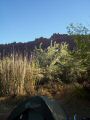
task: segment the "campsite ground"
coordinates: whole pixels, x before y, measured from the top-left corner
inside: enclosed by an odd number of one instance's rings
[[[60,93],[58,92],[53,91],[52,94],[52,96],[50,96],[50,93],[49,95],[47,91],[47,95],[46,92],[44,95],[51,97],[52,98],[50,99],[55,99],[58,103],[64,110],[66,114],[67,114],[69,118],[73,118],[74,114],[77,114],[79,118],[82,117],[90,117],[90,101],[87,99],[80,96],[77,96],[75,91],[75,94],[72,92],[71,91],[72,88],[64,87],[63,90],[64,91]],[[21,102],[23,100],[27,99],[27,96],[20,96],[22,97],[18,96],[20,97],[1,97],[0,100],[0,120],[6,120],[11,111],[13,110],[15,106]],[[47,90],[43,91],[44,92]]]

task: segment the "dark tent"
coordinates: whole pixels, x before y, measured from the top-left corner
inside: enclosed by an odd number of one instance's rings
[[[46,97],[34,96],[36,97],[31,97],[31,98],[25,101],[20,104],[13,110],[8,118],[8,120],[66,120],[66,116],[64,112],[63,111],[55,101],[50,99]]]

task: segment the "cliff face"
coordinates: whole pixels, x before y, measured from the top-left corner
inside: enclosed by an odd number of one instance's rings
[[[36,41],[25,42],[27,43],[20,43],[22,42],[18,43],[14,42],[15,43],[5,44],[0,44],[0,56],[1,58],[5,56],[9,56],[14,53],[14,54],[18,54],[25,55],[27,54],[29,57],[32,51],[33,53],[34,48],[36,47],[34,46],[39,47],[40,44],[42,44],[42,48],[44,49],[48,47],[50,44],[52,40],[52,42],[53,44],[56,40],[56,43],[60,43],[65,42],[69,44],[70,49],[73,49],[75,47],[75,43],[72,37],[66,34],[55,34],[57,33],[53,34],[50,38],[47,38],[49,39],[41,37],[37,39],[34,40]]]

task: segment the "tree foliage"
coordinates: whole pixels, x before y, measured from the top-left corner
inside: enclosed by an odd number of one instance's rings
[[[90,34],[90,30],[85,26],[81,24],[74,24],[72,23],[67,26],[67,30],[68,34],[73,35],[85,35]]]

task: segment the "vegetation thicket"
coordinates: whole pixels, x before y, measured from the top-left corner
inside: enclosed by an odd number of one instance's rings
[[[34,94],[38,94],[38,91],[40,87],[46,84],[48,84],[47,85],[51,83],[55,84],[55,82],[61,85],[64,84],[77,83],[81,85],[85,90],[87,90],[89,96],[90,86],[90,34],[88,34],[88,29],[80,24],[81,25],[76,26],[76,27],[72,24],[71,24],[66,28],[68,29],[68,33],[74,38],[76,45],[74,49],[72,50],[71,51],[67,43],[63,42],[65,43],[58,44],[54,42],[53,44],[51,40],[51,42],[50,46],[48,48],[44,49],[42,47],[42,43],[37,49],[37,46],[34,50],[29,60],[27,56],[25,56],[23,57],[19,55],[13,54],[9,57],[3,57],[3,59],[0,59],[0,96],[15,95]]]

